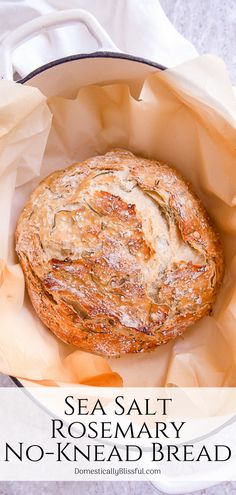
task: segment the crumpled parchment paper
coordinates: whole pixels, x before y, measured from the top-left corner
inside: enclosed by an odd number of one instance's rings
[[[78,90],[77,98],[69,99],[56,96],[47,100],[38,89],[0,80],[0,260],[0,372],[47,385],[69,383],[116,386],[134,386],[231,387],[236,385],[236,156],[236,100],[223,62],[212,56],[202,56],[173,69],[150,74],[145,81],[138,98],[133,96],[127,83],[84,87]],[[114,147],[123,147],[143,156],[163,160],[177,169],[192,183],[195,191],[201,199],[220,232],[225,254],[226,270],[223,286],[219,292],[213,313],[190,328],[184,336],[159,348],[153,352],[106,360],[81,351],[59,341],[38,319],[25,292],[23,275],[14,250],[14,232],[17,219],[24,204],[33,190],[41,179],[55,170],[91,156],[104,153]]]

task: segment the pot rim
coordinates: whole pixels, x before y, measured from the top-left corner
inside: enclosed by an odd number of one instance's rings
[[[63,57],[47,63],[32,71],[28,75],[20,79],[16,82],[23,84],[30,80],[37,75],[55,66],[69,62],[82,59],[104,58],[108,58],[128,60],[136,62],[150,66],[160,70],[165,70],[168,68],[158,63],[145,58],[133,55],[123,53],[108,51],[96,51],[98,52],[86,53],[80,53],[69,56]]]

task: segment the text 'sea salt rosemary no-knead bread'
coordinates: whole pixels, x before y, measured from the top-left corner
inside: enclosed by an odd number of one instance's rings
[[[180,335],[191,325],[210,311],[223,276],[223,256],[218,236],[209,221],[206,211],[180,175],[174,169],[157,161],[140,158],[125,150],[114,150],[102,156],[97,156],[54,173],[41,182],[31,196],[19,219],[16,232],[16,248],[25,276],[28,291],[35,310],[41,320],[57,337],[86,351],[108,356],[112,356],[149,350]]]

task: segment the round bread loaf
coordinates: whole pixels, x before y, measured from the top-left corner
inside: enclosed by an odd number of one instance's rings
[[[20,216],[16,232],[16,250],[24,272],[29,295],[36,312],[45,325],[59,338],[84,350],[106,356],[117,356],[124,353],[141,352],[152,349],[180,335],[191,325],[210,311],[223,276],[223,257],[219,238],[211,224],[204,208],[179,173],[165,164],[135,156],[130,152],[123,150],[113,150],[105,155],[92,158],[52,174],[39,184]]]

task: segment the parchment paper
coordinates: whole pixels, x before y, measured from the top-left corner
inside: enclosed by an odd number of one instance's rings
[[[211,56],[203,56],[174,69],[150,74],[145,81],[138,99],[134,98],[127,84],[112,84],[105,86],[90,86],[80,89],[76,99],[52,98],[47,102],[45,98],[37,89],[0,80],[0,200],[1,210],[0,238],[0,370],[4,373],[46,384],[83,383],[101,385],[121,385],[123,380],[125,386],[160,386],[173,385],[191,387],[231,387],[236,385],[236,210],[236,100],[223,61]],[[30,193],[41,179],[53,171],[94,155],[104,153],[114,147],[123,147],[143,156],[163,160],[178,169],[193,184],[193,188],[201,199],[220,232],[225,254],[226,270],[223,286],[219,293],[212,315],[204,318],[188,330],[184,336],[159,348],[153,352],[107,360],[85,353],[62,343],[39,321],[24,290],[24,279],[14,251],[14,232],[17,218]]]

